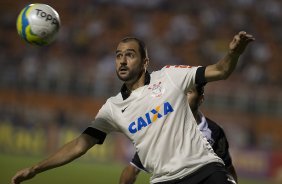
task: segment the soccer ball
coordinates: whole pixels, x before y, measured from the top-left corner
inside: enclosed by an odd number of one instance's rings
[[[20,37],[24,39],[28,43],[41,46],[50,44],[55,38],[59,30],[60,26],[60,21],[59,14],[50,6],[46,4],[41,4],[37,3],[35,4],[30,4],[23,8],[18,16],[17,21],[17,30]]]

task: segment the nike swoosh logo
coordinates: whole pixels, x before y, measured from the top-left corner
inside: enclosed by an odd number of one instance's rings
[[[125,108],[121,110],[122,114],[128,107],[127,105]]]

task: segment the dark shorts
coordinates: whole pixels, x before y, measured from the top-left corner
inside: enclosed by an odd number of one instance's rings
[[[223,164],[217,163],[211,163],[201,168],[197,171],[181,179],[178,179],[164,182],[156,183],[159,184],[236,184],[236,183],[233,178],[229,175]]]

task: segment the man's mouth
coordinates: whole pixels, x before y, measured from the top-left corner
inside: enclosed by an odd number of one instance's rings
[[[125,72],[128,71],[128,68],[123,66],[119,68],[120,73],[121,72]]]

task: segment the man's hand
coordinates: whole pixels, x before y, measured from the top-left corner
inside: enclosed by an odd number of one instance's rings
[[[231,54],[240,55],[243,53],[247,45],[251,42],[255,40],[255,39],[252,35],[248,34],[244,31],[240,31],[237,35],[235,35],[233,39],[230,43],[229,46],[230,52]]]
[[[19,184],[23,181],[33,178],[36,174],[34,170],[35,169],[29,168],[28,168],[18,171],[12,179],[11,182],[13,184]]]

